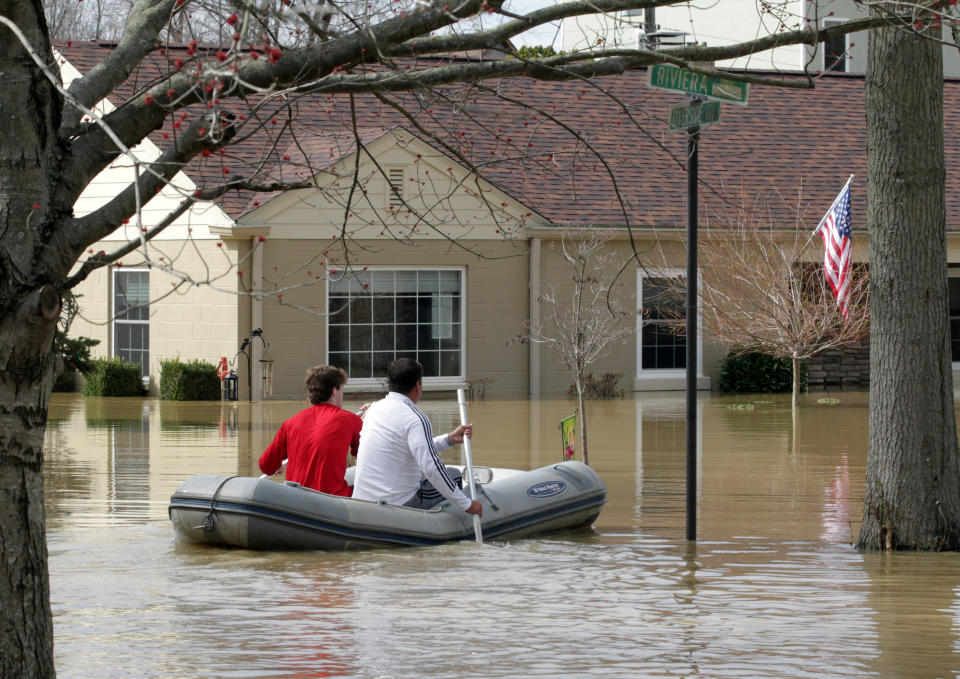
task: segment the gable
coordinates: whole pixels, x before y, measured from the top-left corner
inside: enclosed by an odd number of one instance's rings
[[[505,238],[525,238],[526,227],[547,223],[530,209],[498,187],[478,177],[464,166],[404,129],[382,130],[363,145],[358,157],[354,144],[347,154],[328,161],[337,144],[310,144],[319,154],[302,165],[318,171],[312,175],[318,188],[288,191],[271,197],[238,220],[239,225],[270,225],[272,238],[332,239],[344,233],[355,239],[454,239],[501,240]],[[287,154],[292,165],[299,159]]]

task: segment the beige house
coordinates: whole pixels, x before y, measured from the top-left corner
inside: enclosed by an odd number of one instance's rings
[[[76,288],[83,310],[70,333],[99,339],[98,352],[140,362],[154,392],[162,361],[172,358],[228,361],[239,377],[240,399],[301,399],[305,368],[325,361],[348,369],[351,389],[379,391],[384,367],[397,356],[413,356],[426,366],[426,389],[447,390],[485,380],[496,397],[564,394],[572,381],[557,355],[540,344],[511,341],[543,317],[538,293],[548,285],[567,295],[570,277],[555,248],[565,230],[576,227],[602,228],[616,234],[608,245],[624,263],[635,253],[616,281],[633,333],[593,365],[594,373],[616,372],[623,390],[682,390],[685,386],[685,337],[670,331],[671,320],[636,316],[662,277],[683,276],[685,206],[684,135],[668,132],[669,108],[686,100],[648,89],[644,72],[604,80],[606,89],[573,90],[561,83],[509,80],[533,107],[521,116],[505,116],[497,103],[465,102],[463,114],[433,122],[428,135],[399,116],[361,106],[355,130],[342,123],[343,104],[330,97],[303,98],[291,135],[272,140],[268,179],[312,180],[311,187],[272,194],[227,193],[215,203],[198,203],[159,236],[110,269],[99,269]],[[747,107],[725,107],[719,121],[704,132],[701,148],[701,223],[715,222],[731,199],[749,193],[802,193],[811,230],[851,172],[858,176],[853,189],[855,260],[866,261],[865,194],[866,161],[862,75],[824,75],[814,91],[755,87]],[[144,209],[140,223],[124,224],[99,246],[107,252],[135,239],[198,187],[222,182],[225,164],[267,160],[267,155],[199,157]],[[134,169],[122,157],[93,184],[77,211],[98,207]],[[725,349],[697,336],[699,388],[713,387]],[[960,267],[960,206],[948,201],[950,261]],[[946,81],[947,130],[960,123],[960,81]],[[581,133],[575,139],[536,111],[561,103],[566,127]],[[75,45],[71,54],[87,65],[101,58],[104,47]],[[951,282],[952,315],[960,337],[960,268]],[[948,170],[960,164],[955,138],[948,134]],[[793,229],[797,214],[780,211],[770,218]],[[948,171],[948,197],[954,194],[960,172]],[[146,141],[139,153],[156,154],[159,148]],[[953,355],[960,370],[960,341]]]

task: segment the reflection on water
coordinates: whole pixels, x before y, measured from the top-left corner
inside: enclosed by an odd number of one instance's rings
[[[685,410],[682,394],[656,394],[591,404],[591,461],[608,485],[608,502],[593,531],[479,546],[468,542],[431,548],[345,553],[263,553],[177,544],[165,513],[169,496],[182,480],[197,473],[255,475],[257,458],[283,420],[304,406],[293,402],[206,404],[55,396],[48,429],[45,474],[57,669],[60,677],[487,677],[551,676],[860,677],[957,676],[959,558],[956,554],[859,554],[850,547],[860,520],[867,439],[867,395],[843,392],[838,403],[818,403],[823,394],[807,396],[795,422],[786,401],[703,396],[699,410],[699,542],[685,542]],[[475,463],[530,469],[560,460],[558,421],[574,409],[570,401],[492,401],[470,403]],[[459,419],[456,402],[427,402],[437,432],[451,429]],[[455,449],[447,462],[461,462]]]

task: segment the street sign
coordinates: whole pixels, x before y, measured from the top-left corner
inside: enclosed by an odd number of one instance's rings
[[[748,97],[748,83],[740,82],[702,74],[675,66],[667,64],[656,64],[648,68],[648,80],[647,85],[654,88],[696,95],[717,101],[733,103],[746,106]]]
[[[684,130],[693,127],[702,127],[717,121],[720,116],[720,102],[698,102],[690,105],[671,108],[669,128],[675,131]]]

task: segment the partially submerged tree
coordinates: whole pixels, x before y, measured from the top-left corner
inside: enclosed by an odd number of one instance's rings
[[[797,408],[802,362],[824,350],[843,346],[865,339],[869,333],[868,278],[866,267],[853,266],[847,293],[847,316],[841,315],[820,265],[810,263],[822,257],[821,240],[801,217],[799,206],[795,223],[780,228],[759,197],[751,204],[733,206],[707,229],[699,244],[701,322],[706,336],[741,353],[756,351],[792,361],[792,407]],[[685,279],[679,279],[678,286],[685,292]]]
[[[624,311],[617,290],[623,284],[617,282],[616,272],[621,264],[615,253],[607,247],[612,233],[594,229],[565,230],[556,246],[569,278],[569,287],[545,286],[537,291],[537,299],[543,310],[543,322],[528,326],[528,334],[522,336],[522,340],[543,343],[557,353],[572,379],[578,402],[579,417],[578,428],[583,461],[589,465],[588,440],[588,421],[584,396],[590,366],[612,347],[634,333],[635,325],[631,320],[634,315]]]
[[[867,224],[870,234],[872,331],[871,335],[870,432],[863,520],[857,543],[859,549],[957,550],[960,546],[960,460],[957,442],[948,310],[942,50],[936,39],[942,31],[939,18],[909,3],[877,2],[874,13],[897,13],[901,21],[912,22],[912,32],[892,25],[870,33],[866,86],[869,178]]]

